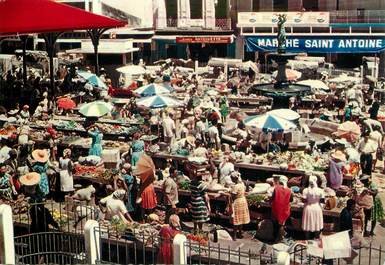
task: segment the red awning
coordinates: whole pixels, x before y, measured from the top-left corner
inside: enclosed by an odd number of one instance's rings
[[[125,22],[98,15],[67,5],[48,0],[0,0],[0,36],[22,35],[26,34],[52,32],[59,32],[85,29],[108,28],[120,27],[125,25]]]

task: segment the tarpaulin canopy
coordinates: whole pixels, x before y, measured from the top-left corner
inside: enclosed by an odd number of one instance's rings
[[[103,16],[91,13],[78,8],[48,0],[2,0],[0,3],[0,36],[5,36],[29,34],[36,33],[59,32],[86,29],[107,28],[111,28],[124,26],[127,23]]]

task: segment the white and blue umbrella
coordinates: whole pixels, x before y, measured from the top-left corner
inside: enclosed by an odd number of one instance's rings
[[[175,90],[170,86],[163,84],[157,84],[153,83],[141,87],[135,90],[135,93],[141,97],[146,97],[155,95],[168,94],[169,94]]]
[[[264,131],[285,131],[292,130],[296,128],[296,125],[292,122],[285,119],[283,119],[274,115],[266,114],[262,114],[264,115],[251,116],[244,119],[244,124],[248,127],[252,129],[256,129]]]
[[[266,113],[286,120],[293,121],[298,120],[300,117],[300,115],[296,112],[290,109],[276,109],[268,112]]]
[[[184,105],[183,101],[178,100],[167,96],[157,95],[153,96],[139,99],[136,102],[138,106],[142,106],[148,108],[153,108],[151,109],[157,108],[172,107],[170,108],[177,107],[183,107]]]
[[[105,83],[96,75],[92,73],[86,72],[78,72],[78,75],[89,82],[92,86],[97,87],[104,89],[107,89],[107,87]]]

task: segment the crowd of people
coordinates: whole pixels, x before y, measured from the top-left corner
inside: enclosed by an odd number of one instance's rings
[[[5,127],[10,124],[18,124],[17,132],[9,137],[2,137],[0,144],[0,169],[1,179],[0,194],[3,202],[14,202],[22,193],[32,202],[73,200],[86,201],[102,211],[106,220],[116,218],[125,223],[159,220],[155,215],[165,214],[161,222],[169,225],[161,229],[160,236],[171,240],[181,229],[180,218],[176,215],[187,208],[195,233],[202,233],[211,216],[221,211],[231,219],[233,240],[243,237],[243,227],[253,221],[250,215],[250,206],[246,197],[252,189],[236,167],[236,151],[255,156],[269,153],[273,156],[288,150],[290,141],[287,132],[262,131],[257,134],[245,126],[243,112],[231,112],[227,96],[218,93],[210,97],[202,83],[203,77],[196,74],[184,75],[168,66],[160,72],[143,76],[134,81],[134,88],[155,82],[184,89],[183,98],[186,107],[176,110],[171,108],[147,110],[137,106],[133,88],[130,102],[122,106],[116,106],[108,115],[114,120],[142,116],[144,121],[139,131],[127,138],[130,142],[130,151],[121,154],[114,168],[112,180],[108,185],[101,185],[96,188],[89,186],[75,190],[74,179],[74,167],[78,164],[94,166],[102,166],[103,142],[103,132],[97,123],[86,119],[86,130],[92,141],[87,155],[80,156],[72,147],[58,148],[60,140],[54,127],[49,123],[53,115],[73,115],[72,111],[67,112],[57,108],[56,101],[49,91],[42,88],[38,79],[28,79],[36,91],[28,105],[18,105],[3,114],[7,120]],[[313,157],[325,153],[330,154],[327,170],[319,174],[309,173],[296,185],[284,175],[276,175],[266,181],[271,184],[268,193],[273,227],[274,241],[280,241],[285,235],[285,226],[291,217],[291,205],[295,194],[301,194],[303,206],[301,228],[308,239],[318,238],[324,227],[324,207],[336,208],[337,193],[344,189],[349,199],[340,214],[340,224],[338,230],[349,230],[352,236],[355,228],[352,221],[355,217],[362,221],[362,229],[365,236],[374,235],[376,224],[384,218],[384,211],[373,174],[377,169],[378,161],[383,161],[384,144],[382,123],[378,121],[380,106],[376,99],[365,98],[361,90],[352,85],[347,85],[341,96],[346,106],[336,112],[332,107],[319,118],[324,121],[339,123],[350,121],[361,127],[362,134],[348,141],[335,137],[321,144],[311,140],[304,151]],[[163,168],[157,167],[152,173],[141,174],[136,172],[142,159],[151,152],[142,137],[153,133],[159,136],[159,145],[163,144],[168,152],[203,159],[208,174],[199,174],[188,161],[181,168],[177,161],[169,161]],[[229,74],[231,81],[218,85],[215,80],[206,86],[216,91],[230,90],[232,94],[238,95],[256,80],[249,72],[235,71]],[[100,77],[109,86],[106,96],[88,83],[82,85],[81,102],[91,102],[98,99],[109,103],[114,89],[107,73],[102,69]],[[44,131],[46,142],[37,144],[30,137],[31,124],[36,121],[45,121],[47,125]],[[77,85],[76,69],[68,71],[59,87],[69,92]],[[221,209],[210,201],[210,192],[226,198],[226,208]],[[357,173],[350,188],[343,185],[344,177],[353,167],[357,167]],[[187,180],[190,195],[188,203],[182,202],[179,192]],[[162,261],[170,263],[168,246],[162,245],[160,254]],[[234,121],[232,135],[236,141],[228,141],[227,135],[229,120]],[[293,99],[293,110],[300,108],[300,99]],[[220,150],[224,153],[220,162],[214,153]],[[6,82],[15,82],[9,73],[5,78]],[[341,92],[336,90],[334,96]],[[156,193],[157,186],[161,191]]]

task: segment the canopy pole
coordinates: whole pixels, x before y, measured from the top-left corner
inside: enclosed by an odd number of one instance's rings
[[[50,85],[52,96],[54,96],[56,95],[56,91],[54,81],[53,61],[53,59],[55,52],[55,45],[57,40],[62,33],[63,32],[57,32],[55,33],[47,33],[43,34],[43,37],[45,41],[46,46],[46,50],[48,54],[49,58],[50,74]]]
[[[91,40],[94,47],[95,63],[94,65],[95,69],[95,74],[98,75],[99,75],[99,57],[98,50],[99,42],[100,38],[104,32],[105,32],[110,28],[104,28],[102,29],[95,29],[87,30],[87,32]]]
[[[26,50],[28,35],[24,35],[19,37],[21,41],[22,45],[23,64],[23,82],[25,88],[27,85],[27,63]]]

